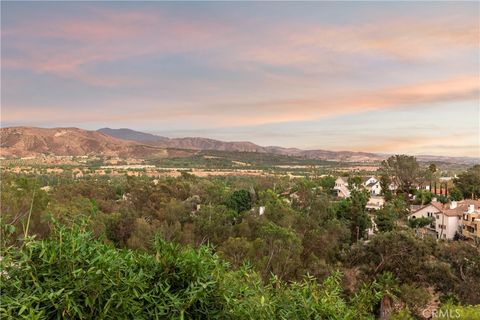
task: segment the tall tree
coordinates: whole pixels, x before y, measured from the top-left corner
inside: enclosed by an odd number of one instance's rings
[[[348,185],[350,190],[354,190],[355,189],[357,190],[361,188],[362,186],[362,177],[358,176],[350,176],[348,179]]]
[[[381,192],[383,196],[384,196],[386,201],[390,201],[393,197],[392,191],[390,188],[391,184],[391,180],[387,173],[383,172],[381,172],[380,177],[380,182]]]
[[[382,232],[392,231],[394,229],[396,216],[392,205],[386,205],[381,209],[376,212],[375,217],[375,223],[379,231]]]
[[[249,191],[242,189],[243,190],[238,190],[233,192],[227,202],[227,206],[232,209],[236,210],[239,213],[243,211],[249,210],[251,207],[252,200],[251,199],[251,195]]]
[[[371,226],[371,222],[366,209],[366,205],[370,197],[368,191],[364,190],[352,190],[351,195],[349,200],[351,201],[349,213],[349,218],[351,222],[351,230],[352,240],[358,240],[363,237],[367,228]]]
[[[480,165],[475,165],[459,175],[458,178],[454,179],[454,183],[456,187],[460,190],[465,198],[478,199],[480,196]]]
[[[418,162],[414,156],[402,155],[395,155],[390,157],[382,162],[382,171],[388,174],[397,187],[397,191],[404,193],[408,193],[411,189],[417,182],[419,178],[420,172],[420,168]]]

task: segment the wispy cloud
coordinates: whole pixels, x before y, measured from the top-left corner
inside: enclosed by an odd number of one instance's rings
[[[377,56],[414,62],[427,61],[444,58],[452,51],[478,47],[478,21],[462,20],[462,16],[446,17],[429,17],[424,20],[400,17],[393,21],[375,21],[358,25],[324,25],[320,22],[315,24],[294,21],[289,24],[277,22],[265,30],[259,30],[258,34],[245,33],[242,29],[242,24],[236,25],[227,21],[217,21],[210,19],[191,20],[174,18],[168,12],[140,10],[126,12],[113,9],[88,9],[86,15],[72,18],[51,16],[47,19],[29,21],[11,28],[7,25],[2,34],[6,45],[15,49],[18,55],[7,55],[2,62],[6,68],[23,68],[70,77],[96,85],[129,84],[123,78],[98,81],[81,69],[89,64],[120,60],[147,55],[158,55],[193,51],[198,52],[214,50],[216,63],[221,67],[248,68],[255,71],[255,67],[260,65],[289,66],[300,68],[321,67],[323,73],[327,69],[347,71],[354,66],[346,61],[365,56]],[[51,41],[58,43],[52,47]]]
[[[480,89],[479,80],[477,76],[464,76],[451,79],[393,87],[388,87],[368,92],[351,90],[332,94],[326,94],[316,97],[248,102],[233,102],[226,101],[214,105],[210,104],[203,108],[215,110],[219,122],[227,121],[233,125],[260,124],[276,122],[310,120],[346,114],[408,106],[418,107],[419,105],[443,102],[470,100],[474,102],[478,101]]]
[[[25,123],[28,118],[38,124],[68,123],[75,125],[108,122],[168,125],[179,130],[204,127],[237,127],[308,121],[402,108],[411,109],[413,127],[422,125],[414,114],[420,108],[466,101],[473,105],[479,103],[479,56],[478,38],[480,26],[477,3],[462,3],[454,7],[446,4],[427,5],[412,3],[375,5],[375,10],[351,10],[355,3],[336,3],[290,4],[269,8],[270,4],[195,4],[195,10],[182,4],[162,3],[101,3],[62,3],[47,10],[42,3],[27,5],[2,2],[2,123]],[[397,146],[407,146],[399,135]],[[439,115],[438,122],[447,123],[448,119]],[[381,143],[371,148],[384,149]],[[344,139],[339,134],[331,139]],[[395,6],[404,8],[396,13]]]

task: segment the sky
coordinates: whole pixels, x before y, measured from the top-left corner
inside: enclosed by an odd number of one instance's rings
[[[88,129],[124,127],[171,137],[199,136],[230,141],[251,141],[258,144],[317,149],[480,157],[480,2],[117,2],[112,1],[15,2],[1,1],[1,126],[77,127]]]

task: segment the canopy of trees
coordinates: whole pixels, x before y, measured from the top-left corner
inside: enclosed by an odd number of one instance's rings
[[[382,170],[396,185],[399,190],[405,193],[409,192],[418,180],[420,175],[420,167],[415,157],[406,155],[396,155],[390,157],[386,160],[382,162]]]
[[[456,187],[463,196],[465,198],[476,199],[480,198],[480,165],[476,165],[461,174],[457,175],[459,176],[453,181]]]
[[[415,236],[415,230],[407,226],[408,204],[403,196],[391,195],[383,209],[374,212],[365,208],[370,195],[358,184],[348,199],[338,200],[332,194],[332,177],[296,179],[280,177],[246,177],[198,178],[187,174],[176,178],[119,177],[98,177],[72,180],[66,177],[26,176],[3,173],[1,188],[1,301],[0,316],[47,319],[54,318],[141,318],[296,319],[366,319],[388,314],[418,316],[423,307],[438,294],[442,300],[457,304],[480,304],[480,250],[466,243],[445,243]],[[411,187],[416,178],[402,171],[404,165],[416,167],[409,159],[393,158],[386,168],[398,171],[388,179],[401,176],[405,190]],[[374,226],[376,234],[370,238],[367,231]],[[424,221],[414,221],[413,228],[422,226]],[[46,185],[53,186],[48,193],[40,188]]]

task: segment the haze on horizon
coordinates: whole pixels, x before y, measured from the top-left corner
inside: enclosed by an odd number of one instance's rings
[[[1,2],[1,126],[78,127],[88,129],[125,127],[172,137],[199,136],[231,141],[247,140],[262,145],[274,145],[299,148],[480,157],[480,121],[479,2],[261,2],[207,2],[185,3],[159,2]]]

